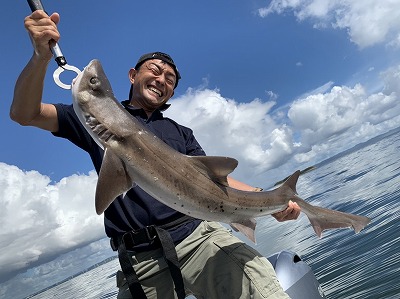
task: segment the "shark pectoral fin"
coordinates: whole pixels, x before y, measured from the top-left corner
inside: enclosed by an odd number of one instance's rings
[[[131,177],[130,177],[122,160],[115,155],[110,151],[106,150],[104,156],[97,183],[95,198],[95,205],[96,211],[98,215],[102,214],[115,199],[118,195],[124,194],[135,185],[135,184]]]
[[[228,157],[212,156],[187,156],[189,158],[196,161],[201,167],[210,177],[214,181],[228,187],[227,176],[237,167],[238,163],[236,159]]]
[[[236,222],[234,222],[230,223],[230,225],[237,233],[238,231],[242,233],[254,243],[256,243],[255,235],[256,221],[254,218],[249,218],[251,219],[246,219]]]

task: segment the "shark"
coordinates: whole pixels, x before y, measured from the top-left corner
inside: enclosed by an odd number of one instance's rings
[[[312,205],[299,197],[295,188],[301,171],[296,171],[280,186],[276,189],[258,192],[242,191],[230,187],[226,177],[232,173],[239,163],[235,158],[220,156],[188,156],[174,150],[127,112],[114,95],[109,81],[99,60],[93,59],[73,81],[72,86],[73,107],[80,121],[92,137],[105,152],[99,173],[95,194],[95,208],[98,215],[102,214],[118,195],[122,195],[137,185],[160,202],[186,215],[203,220],[220,222],[228,224],[236,231],[243,233],[246,237],[255,243],[256,218],[275,213],[284,210],[290,201],[296,202],[307,216],[316,234],[321,237],[323,230],[341,228],[352,228],[357,234],[370,222],[370,218]]]

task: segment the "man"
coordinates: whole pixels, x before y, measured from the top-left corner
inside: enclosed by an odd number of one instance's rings
[[[105,232],[111,239],[111,244],[114,250],[118,250],[121,264],[125,273],[117,272],[118,298],[132,298],[132,292],[138,298],[182,298],[190,293],[199,298],[288,298],[279,285],[272,267],[264,257],[232,235],[227,229],[217,223],[204,221],[186,216],[160,203],[137,186],[128,191],[125,196],[119,196],[104,213]],[[10,117],[22,125],[34,126],[51,132],[56,136],[66,138],[89,153],[96,170],[100,170],[103,152],[82,126],[70,105],[41,103],[44,78],[52,54],[49,49],[49,43],[59,40],[59,33],[56,25],[60,18],[56,12],[49,17],[42,11],[35,11],[25,19],[25,26],[31,38],[34,49],[33,55],[16,82],[13,101],[10,111]],[[170,119],[164,118],[161,111],[169,108],[167,102],[172,96],[180,78],[178,69],[170,56],[159,51],[141,56],[134,69],[128,70],[131,87],[128,100],[122,103],[128,111],[164,141],[179,152],[189,155],[205,155],[190,129],[182,126]],[[272,215],[279,221],[297,219],[301,209],[296,203],[290,203],[286,210]],[[229,185],[234,188],[250,191],[258,189],[228,177]],[[178,259],[180,270],[175,271]]]

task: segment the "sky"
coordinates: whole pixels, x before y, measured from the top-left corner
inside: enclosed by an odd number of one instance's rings
[[[143,53],[158,51],[169,53],[175,61],[182,76],[166,115],[191,128],[208,155],[232,156],[240,161],[232,176],[255,186],[267,187],[298,169],[303,169],[400,125],[400,1],[392,0],[258,0],[182,1],[138,1],[55,0],[42,2],[48,14],[57,11],[61,17],[59,28],[61,35],[59,43],[68,63],[82,69],[93,59],[100,59],[118,100],[126,100],[129,90],[128,71]],[[34,51],[22,21],[31,12],[26,1],[9,1],[3,5],[3,17],[3,41],[0,47],[0,125],[3,131],[0,147],[0,226],[0,293],[21,275],[28,279],[42,266],[63,254],[70,261],[75,249],[91,246],[92,242],[104,238],[103,219],[95,213],[93,196],[97,177],[87,154],[67,142],[39,129],[20,126],[9,119],[9,111],[16,79]],[[61,89],[53,82],[52,73],[57,67],[53,60],[49,65],[43,96],[44,102],[71,103],[70,91]],[[71,73],[60,76],[64,82],[72,80]],[[96,248],[93,244],[90,253],[95,254]]]

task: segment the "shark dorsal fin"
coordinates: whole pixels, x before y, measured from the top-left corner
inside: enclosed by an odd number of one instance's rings
[[[189,158],[194,160],[203,168],[213,181],[217,182],[223,185],[228,187],[227,176],[237,167],[238,163],[236,159],[228,157],[214,156],[190,156]]]
[[[299,177],[301,173],[300,170],[298,170],[292,174],[283,184],[283,186],[287,186],[288,187],[296,194],[298,194],[296,189],[296,185]]]

